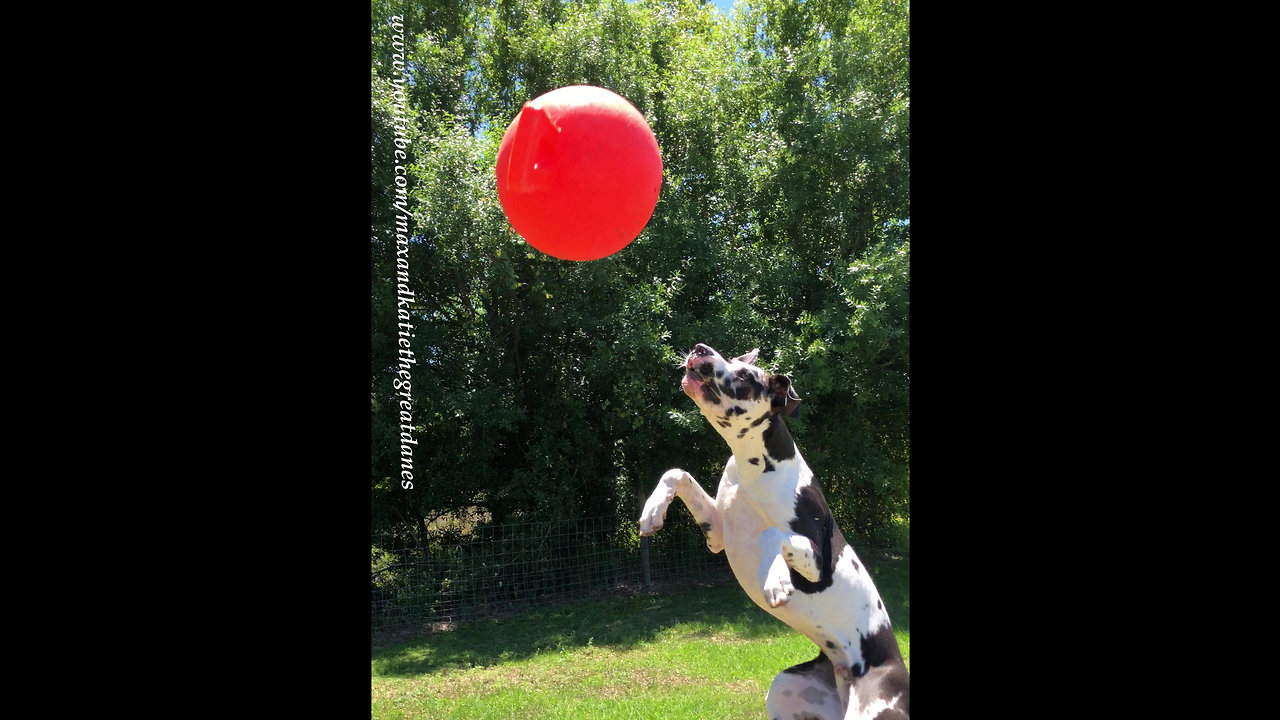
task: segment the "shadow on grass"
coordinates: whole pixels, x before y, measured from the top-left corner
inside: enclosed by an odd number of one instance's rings
[[[887,609],[892,626],[897,630],[910,631],[910,603],[909,558],[873,557],[868,556],[866,560],[867,567]]]
[[[756,606],[734,581],[712,585],[672,587],[662,591],[584,602],[562,607],[534,609],[515,616],[467,623],[453,630],[432,632],[383,646],[375,646],[372,651],[375,673],[384,676],[410,676],[430,673],[449,668],[484,666],[524,659],[546,652],[559,652],[587,646],[629,649],[655,640],[664,629],[690,622],[700,627],[690,629],[691,635],[727,632],[737,637],[764,638],[795,632]],[[907,560],[879,560],[870,568],[896,628],[909,629],[909,594]]]

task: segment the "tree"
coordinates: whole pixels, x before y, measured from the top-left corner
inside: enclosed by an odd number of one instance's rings
[[[390,5],[374,3],[372,154],[372,510],[375,528],[420,528],[424,518],[482,505],[496,522],[519,517],[632,516],[662,470],[680,464],[714,492],[725,449],[678,388],[680,356],[699,341],[735,355],[760,346],[761,364],[793,376],[805,409],[791,427],[842,524],[857,532],[877,532],[895,516],[909,518],[909,7],[901,1],[747,0],[730,19],[695,0],[484,0],[418,4],[406,13],[412,121],[410,284],[413,292],[415,464],[428,480],[406,492],[394,483],[398,432],[391,373],[395,360],[395,266],[387,188],[392,187],[390,46],[383,38]],[[640,238],[615,256],[585,264],[541,256],[512,232],[497,204],[493,168],[499,140],[524,101],[569,83],[605,86],[629,99],[649,119],[664,155],[664,184],[655,213]]]

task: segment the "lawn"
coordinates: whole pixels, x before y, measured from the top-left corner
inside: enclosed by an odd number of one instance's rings
[[[579,602],[571,606],[533,610],[507,618],[474,622],[454,629],[372,647],[372,717],[437,719],[588,718],[592,720],[668,718],[715,719],[764,718],[764,696],[774,676],[786,667],[815,658],[817,647],[754,605],[737,585],[732,583]],[[907,560],[882,561],[872,572],[891,615],[900,648],[909,666],[909,576]]]

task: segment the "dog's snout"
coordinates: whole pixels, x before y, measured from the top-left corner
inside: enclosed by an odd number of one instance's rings
[[[699,343],[694,348],[687,357],[685,365],[691,372],[695,372],[703,377],[707,377],[714,373],[716,359],[718,355],[714,350],[705,344]]]

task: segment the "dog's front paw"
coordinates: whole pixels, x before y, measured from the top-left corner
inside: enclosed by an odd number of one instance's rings
[[[676,486],[682,476],[687,473],[679,469],[671,469],[664,474],[647,500],[640,517],[640,536],[648,536],[660,529],[664,523],[665,514],[670,503],[676,495]]]
[[[642,537],[651,535],[655,532],[663,527],[665,514],[667,507],[667,503],[657,504],[647,503],[640,518],[640,534]]]
[[[781,607],[787,603],[795,589],[790,579],[790,571],[783,560],[779,555],[771,565],[767,573],[763,587],[765,598],[771,608]]]
[[[646,503],[639,520],[641,536],[647,536],[652,534],[663,527],[665,515],[668,507],[675,494],[675,489],[660,483]]]
[[[779,578],[776,576],[771,576],[763,588],[766,600],[771,608],[777,608],[786,605],[789,601],[791,596],[794,591],[794,587],[788,577]]]

